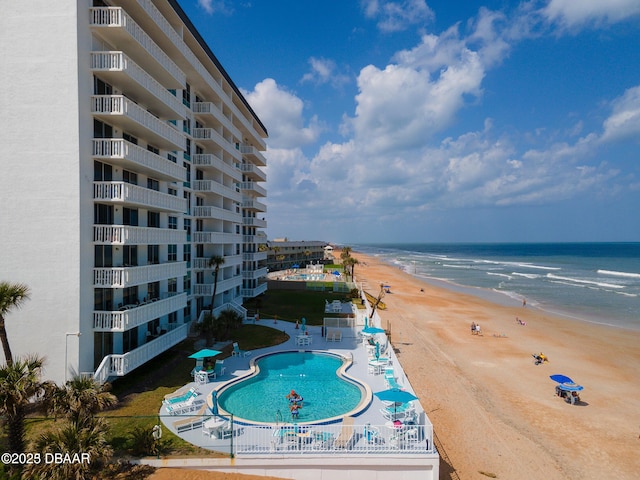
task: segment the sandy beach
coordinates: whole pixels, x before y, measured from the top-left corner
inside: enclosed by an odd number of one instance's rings
[[[637,479],[640,466],[640,332],[602,326],[550,315],[515,302],[513,307],[500,306],[475,297],[432,286],[391,265],[382,263],[373,257],[352,253],[359,261],[355,274],[368,292],[377,295],[380,283],[391,285],[391,293],[385,295],[386,310],[379,311],[384,327],[391,329],[392,341],[403,367],[432,422],[441,447],[441,479],[479,479],[491,477],[506,479]],[[556,396],[549,374],[566,374],[585,387],[580,405],[571,405]],[[533,362],[533,352],[544,352],[550,362],[536,366]],[[471,322],[481,324],[482,336],[470,335]],[[527,324],[516,323],[516,317]]]

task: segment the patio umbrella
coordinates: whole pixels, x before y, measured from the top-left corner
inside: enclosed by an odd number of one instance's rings
[[[331,273],[335,276],[339,276],[342,274],[339,271],[335,270]]]
[[[368,322],[368,317],[365,316],[364,319],[364,329],[367,329],[369,327]]]
[[[376,342],[375,347],[375,354],[376,360],[379,360],[380,354],[380,346],[379,342]]]
[[[394,420],[397,412],[397,404],[401,404],[416,400],[419,398],[407,391],[396,388],[393,388],[385,390],[379,392],[375,392],[374,395],[382,401],[393,402],[394,404]]]
[[[554,375],[551,375],[550,378],[554,381],[558,383],[575,383],[572,379],[564,375],[558,374]]]
[[[296,269],[300,268],[299,264],[296,264],[292,265],[292,268]]]
[[[218,415],[218,405],[217,394],[217,390],[213,390],[212,393],[212,412],[214,415]]]
[[[302,317],[302,322],[301,331],[304,332],[306,331],[306,318],[304,317]]]
[[[364,329],[363,328],[362,333],[367,334],[375,334],[382,333],[386,332],[382,329],[377,327],[368,327]]]
[[[188,358],[199,359],[207,358],[210,357],[214,357],[222,353],[223,352],[215,350],[209,349],[203,349],[189,356]]]

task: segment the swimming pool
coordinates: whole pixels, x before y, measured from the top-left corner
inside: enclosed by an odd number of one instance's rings
[[[265,356],[255,360],[259,371],[256,375],[221,390],[218,394],[218,404],[221,409],[241,419],[259,422],[292,421],[286,396],[293,389],[303,397],[303,406],[299,411],[297,422],[309,422],[341,416],[355,409],[362,404],[367,389],[353,380],[338,376],[337,372],[343,364],[344,358],[333,354],[317,352],[285,352]]]

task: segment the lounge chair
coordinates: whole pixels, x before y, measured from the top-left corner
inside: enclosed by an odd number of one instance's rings
[[[177,432],[179,433],[201,427],[205,421],[212,417],[211,413],[210,415],[206,402],[200,408],[194,415],[186,418],[183,418],[172,423]]]
[[[196,387],[192,387],[186,390],[184,388],[172,394],[165,395],[163,402],[166,405],[170,405],[179,403],[183,403],[187,401],[191,398],[195,398],[200,394]]]
[[[232,356],[246,356],[251,355],[251,352],[249,351],[239,349],[238,343],[234,341],[233,346]]]
[[[311,434],[312,441],[311,448],[314,450],[327,450],[331,447],[334,437],[333,433],[324,431],[312,431]]]
[[[376,444],[381,443],[380,431],[378,427],[372,426],[369,424],[364,425],[364,437],[367,443],[372,445]]]
[[[339,449],[347,449],[351,444],[353,440],[355,434],[354,423],[354,417],[344,417],[341,430],[338,436],[335,440],[333,444],[334,448]]]

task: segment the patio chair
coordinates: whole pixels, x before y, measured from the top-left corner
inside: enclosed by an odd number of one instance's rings
[[[184,387],[173,393],[164,396],[163,403],[167,404],[178,403],[186,401],[189,397],[193,395],[197,396],[199,393],[198,389],[195,387],[186,388],[188,387]]]
[[[234,341],[233,346],[232,356],[242,356],[244,357],[252,354],[250,353],[252,352],[248,351],[239,349],[238,343]]]
[[[334,436],[333,433],[324,431],[312,431],[311,434],[312,442],[310,447],[314,450],[326,450],[330,449],[333,441]]]
[[[381,442],[380,431],[378,427],[372,426],[370,424],[366,424],[363,431],[364,437],[367,443],[371,445],[379,444]]]
[[[344,417],[341,430],[338,436],[335,440],[333,446],[337,449],[347,449],[351,444],[353,440],[355,434],[354,423],[354,417]]]

